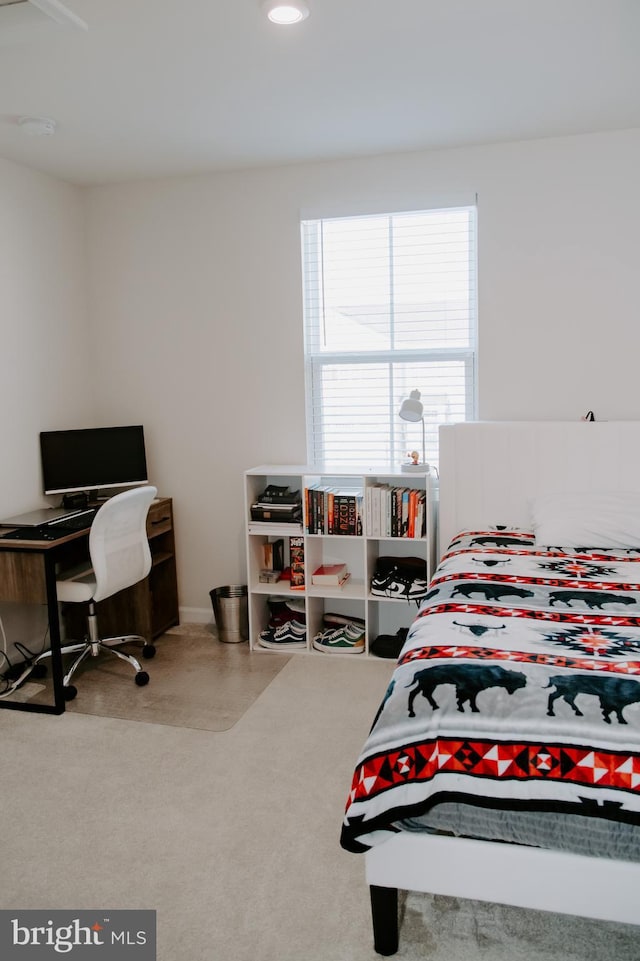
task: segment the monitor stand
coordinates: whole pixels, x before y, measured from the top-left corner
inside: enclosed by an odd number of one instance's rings
[[[63,495],[62,506],[68,510],[82,510],[87,508],[89,501],[88,494],[85,492],[76,492]]]

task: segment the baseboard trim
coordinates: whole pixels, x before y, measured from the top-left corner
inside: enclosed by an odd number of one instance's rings
[[[214,622],[212,608],[179,607],[179,611],[180,623],[200,623],[205,624]]]

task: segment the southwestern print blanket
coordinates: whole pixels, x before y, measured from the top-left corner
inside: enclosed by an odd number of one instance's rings
[[[536,548],[533,534],[520,530],[491,529],[460,534],[443,558],[410,631],[354,773],[340,842],[347,850],[362,851],[398,832],[400,819],[420,816],[440,801],[462,801],[487,807],[572,812],[640,824],[640,550]]]

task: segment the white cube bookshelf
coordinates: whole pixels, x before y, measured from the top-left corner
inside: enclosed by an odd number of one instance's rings
[[[403,599],[381,597],[371,594],[370,586],[378,558],[382,556],[417,557],[425,561],[428,580],[432,577],[436,563],[438,482],[434,471],[402,473],[350,470],[323,470],[312,466],[264,465],[245,471],[245,503],[250,647],[257,652],[270,653],[257,644],[259,632],[267,628],[269,619],[268,597],[294,597],[304,603],[307,627],[307,651],[320,656],[332,656],[314,651],[311,643],[314,635],[323,629],[323,615],[332,612],[365,619],[366,629],[365,655],[369,655],[371,643],[378,634],[395,634],[401,627],[409,627],[416,613],[416,604]],[[327,533],[329,511],[324,514],[324,533],[314,533],[308,491],[320,487],[341,491],[349,489],[360,493],[360,525],[356,534]],[[381,529],[382,511],[375,490],[381,486],[424,492],[424,534],[411,537]],[[291,590],[289,582],[263,583],[258,580],[264,564],[264,543],[282,538],[285,543],[285,564],[288,564],[288,541],[291,536],[303,537],[304,548],[305,585],[303,590]],[[302,524],[259,524],[251,521],[251,507],[268,485],[286,486],[301,493],[303,508]],[[312,573],[318,566],[336,561],[346,561],[351,575],[342,587],[312,585]],[[375,503],[377,513],[371,515]],[[401,527],[401,518],[395,528]]]

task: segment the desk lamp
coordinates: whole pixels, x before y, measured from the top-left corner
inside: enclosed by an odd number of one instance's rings
[[[399,416],[404,420],[414,423],[421,422],[422,426],[422,461],[417,463],[405,463],[400,466],[403,472],[424,472],[429,470],[429,466],[426,462],[425,457],[425,425],[423,413],[423,405],[420,399],[421,393],[416,389],[411,391],[409,398],[404,400],[399,411]]]

